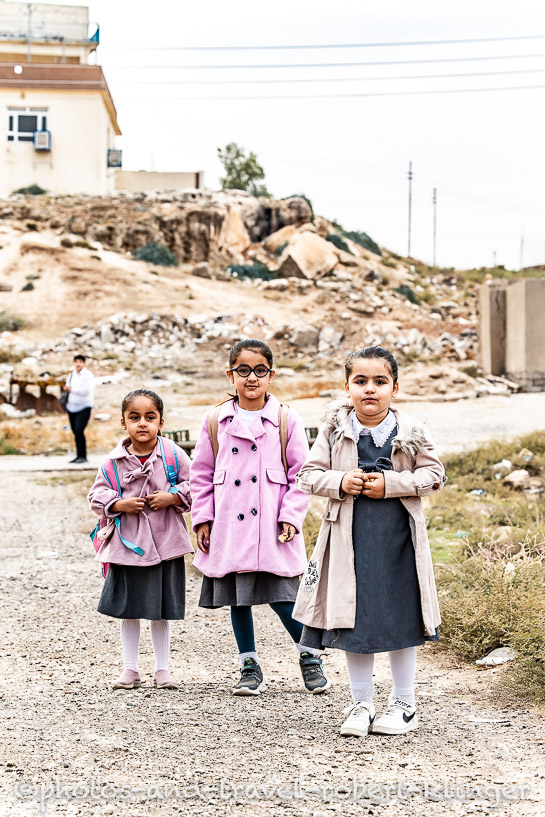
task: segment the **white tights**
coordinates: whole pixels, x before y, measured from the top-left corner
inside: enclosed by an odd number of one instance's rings
[[[415,703],[414,682],[416,666],[416,646],[389,652],[388,655],[393,684],[392,691],[393,695],[412,705]],[[374,654],[363,654],[346,652],[346,659],[351,691],[354,702],[364,701],[368,703],[372,702],[374,691],[373,678]]]
[[[140,636],[140,619],[121,619],[121,639],[123,663],[124,669],[129,669],[138,672],[138,652]],[[168,670],[170,635],[170,622],[166,620],[151,620],[150,625],[155,661],[155,672],[162,670]]]

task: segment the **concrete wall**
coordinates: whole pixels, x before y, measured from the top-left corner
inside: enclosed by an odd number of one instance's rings
[[[7,196],[16,189],[36,184],[54,194],[85,193],[99,195],[107,195],[114,192],[115,169],[107,168],[107,149],[114,147],[114,128],[100,92],[95,91],[39,90],[32,91],[0,90],[0,139],[3,149],[0,159],[0,195]],[[36,152],[31,142],[7,142],[8,116],[8,107],[47,107],[48,128],[51,132],[51,152]]]
[[[505,374],[506,326],[506,286],[493,284],[480,287],[479,296],[480,330],[480,359],[481,365],[485,372],[499,376]]]
[[[115,177],[115,190],[133,191],[131,192],[176,191],[191,189],[201,189],[204,185],[204,171],[192,172],[158,172],[118,170]]]
[[[545,278],[539,279],[522,279],[508,285],[502,282],[482,286],[479,293],[481,364],[486,373],[504,375],[520,383],[525,391],[545,390]]]

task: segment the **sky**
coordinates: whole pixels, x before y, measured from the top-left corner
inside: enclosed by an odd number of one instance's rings
[[[509,268],[545,263],[545,5],[542,0],[388,0],[370,3],[366,0],[277,0],[273,3],[170,0],[119,2],[89,0],[90,20],[100,23],[101,42],[96,59],[103,68],[118,111],[125,170],[204,171],[206,187],[218,188],[222,169],[216,149],[234,141],[256,154],[266,173],[266,186],[275,197],[306,193],[318,213],[341,223],[348,230],[364,230],[382,245],[405,256],[408,250],[408,166],[413,163],[411,255],[431,264],[433,260],[433,189],[437,190],[437,265],[464,268],[502,264]],[[438,41],[471,39],[487,41],[431,44]],[[269,46],[314,46],[305,48],[273,48]],[[378,65],[331,65],[360,62]]]

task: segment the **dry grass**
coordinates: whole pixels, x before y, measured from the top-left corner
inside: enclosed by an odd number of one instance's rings
[[[74,441],[66,413],[56,415],[27,418],[0,422],[0,454],[31,454],[62,455],[74,450]],[[89,450],[108,451],[114,447],[121,435],[117,419],[104,423],[90,423],[85,433]]]

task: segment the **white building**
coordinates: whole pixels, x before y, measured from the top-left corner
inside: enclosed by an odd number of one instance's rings
[[[0,153],[0,196],[7,196],[15,190],[35,184],[53,194],[80,193],[103,195],[115,192],[115,170],[121,166],[121,153],[115,149],[115,136],[120,134],[115,107],[101,67],[87,64],[89,56],[99,45],[98,27],[90,34],[87,7],[0,1],[0,140],[5,147]]]

